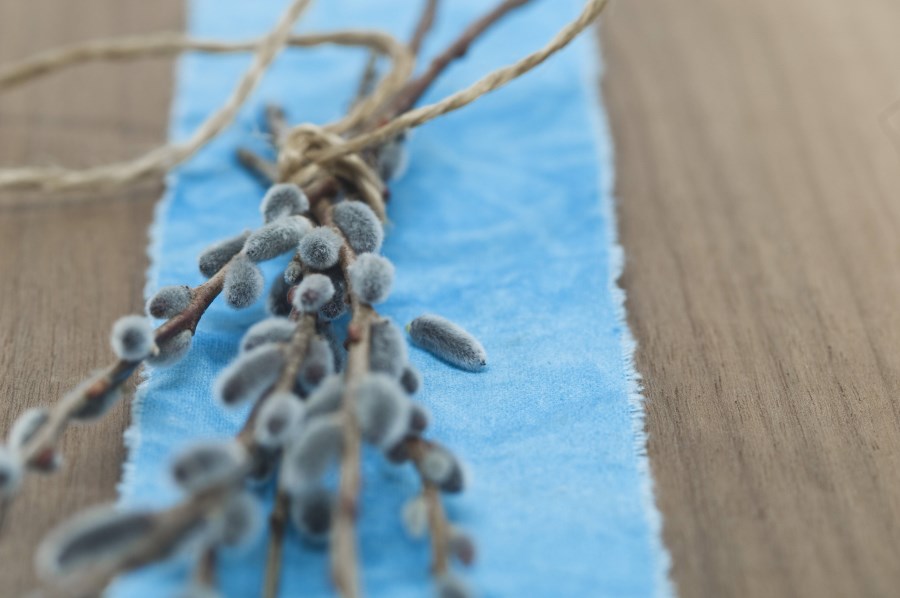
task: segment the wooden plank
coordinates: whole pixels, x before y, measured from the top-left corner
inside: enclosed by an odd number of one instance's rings
[[[111,360],[107,337],[110,325],[119,315],[140,311],[146,266],[146,233],[154,203],[162,188],[157,184],[113,196],[84,195],[65,207],[54,207],[40,194],[1,194],[0,203],[12,201],[21,207],[0,207],[0,287],[4,291],[0,308],[0,430],[7,430],[12,420],[28,407],[50,404],[88,372]],[[0,96],[0,165],[57,164],[84,166],[135,155],[165,140],[171,89],[171,62],[156,60],[126,65],[83,66]],[[124,452],[121,438],[129,417],[124,403],[100,423],[72,428],[63,444],[64,470],[46,478],[31,476],[7,517],[0,538],[0,596],[18,596],[33,586],[32,555],[37,543],[48,529],[74,511],[113,498]],[[87,38],[182,28],[182,1],[124,2],[113,0],[81,0],[77,2],[30,0],[26,2],[0,2],[0,61],[6,62],[42,49]]]
[[[900,316],[896,306],[900,288],[900,157],[879,122],[882,112],[900,98],[900,3],[884,0],[855,3],[832,0],[699,0],[687,2],[646,1],[614,3],[602,26],[608,68],[604,86],[617,148],[620,225],[628,261],[624,279],[631,322],[640,344],[637,361],[645,379],[652,465],[677,587],[683,596],[896,596],[900,582]]]

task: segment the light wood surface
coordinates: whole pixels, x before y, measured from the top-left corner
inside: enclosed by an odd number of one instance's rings
[[[0,431],[7,431],[12,420],[28,407],[51,404],[92,370],[112,360],[107,337],[110,325],[118,316],[141,310],[146,258],[147,228],[160,185],[120,194],[119,202],[98,196],[74,197],[75,203],[64,208],[50,207],[40,195],[0,194]],[[164,140],[171,92],[171,65],[159,60],[124,65],[79,67],[0,96],[0,165],[61,164],[84,166],[139,154]],[[39,538],[68,514],[101,501],[113,500],[124,453],[122,435],[128,420],[128,408],[122,403],[102,422],[71,428],[63,444],[64,468],[53,477],[30,476],[0,530],[0,597],[19,596],[34,585],[32,555]],[[61,44],[100,36],[183,29],[181,0],[138,2],[115,0],[0,0],[0,61],[6,61]],[[27,207],[1,207],[10,201]]]
[[[628,257],[624,284],[648,400],[649,451],[677,588],[682,596],[896,596],[900,587],[900,315],[894,306],[900,291],[900,13],[897,1],[781,0],[696,0],[690,3],[614,1],[602,27],[607,71],[604,90],[615,139],[621,235]],[[0,398],[0,431],[26,407],[48,403],[108,358],[106,331],[116,316],[141,309],[147,227],[159,186],[147,186],[113,202],[90,196],[61,209],[30,195],[28,207],[0,208]],[[0,164],[61,163],[83,165],[135,155],[163,140],[172,80],[167,61],[125,66],[84,67],[0,97]],[[45,531],[72,511],[114,496],[128,414],[122,405],[101,423],[72,429],[63,445],[67,465],[58,476],[29,479],[24,494],[8,515],[0,540],[0,595],[16,596],[32,585],[31,553]],[[110,0],[0,0],[0,62],[60,43],[102,35],[181,28],[183,9],[179,0],[139,3]]]
[[[615,1],[602,27],[608,70],[604,88],[616,143],[620,228],[628,259],[624,278],[630,319],[640,345],[638,359],[646,387],[652,465],[677,587],[685,597],[772,596],[900,596],[900,265],[900,157],[878,120],[884,110],[900,98],[900,4],[894,0],[695,0],[691,2]]]

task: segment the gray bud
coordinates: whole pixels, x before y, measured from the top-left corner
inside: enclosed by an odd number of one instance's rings
[[[171,474],[174,481],[182,488],[193,493],[230,480],[247,460],[246,452],[238,442],[230,441],[208,441],[198,443],[184,450],[176,456],[171,465]]]
[[[341,247],[343,243],[341,236],[329,227],[321,226],[314,229],[303,237],[299,245],[299,255],[304,263],[315,270],[325,270],[335,265],[338,261]]]
[[[333,321],[345,313],[347,309],[346,294],[346,284],[342,276],[331,277],[334,288],[334,294],[331,299],[320,308],[319,312],[319,316],[326,321]]]
[[[132,315],[123,317],[116,321],[112,328],[110,340],[113,351],[119,359],[132,362],[140,361],[149,356],[155,347],[154,336],[154,330],[149,319],[139,315]]]
[[[313,228],[307,219],[290,217],[279,219],[269,223],[252,233],[246,241],[244,248],[244,253],[252,262],[260,262],[269,260],[296,249],[302,237]]]
[[[420,471],[424,478],[438,486],[442,491],[450,493],[459,493],[465,488],[465,473],[461,464],[455,456],[442,447],[431,446],[420,464]]]
[[[404,368],[400,380],[400,382],[406,392],[411,395],[416,393],[421,388],[422,382],[421,375],[417,369],[410,364],[407,364]]]
[[[393,264],[385,258],[376,254],[366,253],[359,256],[349,268],[349,278],[352,290],[362,301],[372,304],[383,302],[389,296],[393,283],[395,269]]]
[[[181,313],[190,305],[192,294],[190,287],[183,285],[174,285],[160,288],[154,296],[147,302],[147,313],[154,318],[167,319]]]
[[[297,185],[289,183],[275,184],[268,190],[261,203],[260,210],[265,222],[268,223],[285,216],[301,214],[309,210],[309,202],[307,197]]]
[[[473,594],[467,585],[458,577],[450,573],[445,573],[437,579],[437,598],[472,598]]]
[[[333,519],[334,499],[325,489],[318,487],[306,491],[292,498],[290,504],[289,514],[292,521],[303,538],[317,545],[325,544],[329,535]]]
[[[410,418],[410,402],[403,390],[395,380],[383,374],[368,374],[356,388],[356,402],[357,416],[361,432],[365,440],[381,448],[391,447],[401,440],[408,430]]]
[[[241,352],[246,352],[268,343],[286,343],[290,342],[296,329],[296,324],[287,318],[281,317],[272,317],[260,321],[249,328],[242,339],[240,347]]]
[[[258,300],[263,291],[264,279],[261,271],[257,265],[244,255],[238,255],[233,260],[226,271],[223,292],[226,302],[232,307],[239,309],[248,307]]]
[[[370,252],[377,252],[381,247],[384,235],[382,224],[369,206],[359,201],[343,201],[333,207],[333,216],[336,226],[342,231],[351,247],[358,254]]]
[[[292,393],[280,392],[267,397],[262,405],[255,421],[254,436],[257,443],[268,448],[277,448],[282,446],[291,438],[296,436],[302,424],[304,416],[304,405],[299,397]]]
[[[248,492],[239,492],[228,499],[221,514],[214,524],[215,532],[219,542],[229,547],[244,548],[253,543],[259,536],[263,527],[264,518],[258,501]]]
[[[399,379],[402,375],[408,360],[408,355],[406,341],[401,330],[389,320],[385,319],[371,324],[370,351],[370,369],[375,372],[380,372]]]
[[[281,473],[281,483],[286,492],[296,496],[316,486],[328,467],[339,459],[343,444],[342,429],[338,420],[328,417],[319,417],[309,421],[303,434],[295,441],[288,445],[283,458]]]
[[[294,258],[287,266],[284,272],[283,279],[289,285],[296,285],[303,279],[303,268],[302,264]]]
[[[273,282],[267,300],[266,308],[269,314],[276,316],[289,316],[293,308],[288,298],[290,287],[283,278],[277,277]]]
[[[185,357],[191,348],[193,335],[192,331],[188,329],[182,331],[170,338],[158,344],[159,351],[158,354],[148,358],[147,362],[152,365],[158,367],[164,367],[173,365]]]
[[[214,394],[224,405],[229,406],[247,402],[256,402],[277,380],[284,366],[285,361],[283,352],[280,346],[268,344],[260,346],[241,354],[227,367],[223,370],[216,380]]]
[[[334,373],[334,357],[330,345],[326,339],[317,336],[309,341],[308,349],[301,368],[298,374],[298,381],[305,392],[310,392],[321,384],[323,380]]]
[[[404,528],[411,537],[416,539],[424,537],[428,529],[428,508],[426,502],[422,496],[418,495],[405,503],[402,509],[401,516]]]
[[[39,575],[46,579],[58,578],[80,569],[85,569],[116,558],[142,541],[156,526],[156,517],[150,512],[122,512],[111,506],[94,507],[74,517],[50,533],[41,543],[36,554],[36,565]]]
[[[423,315],[412,321],[408,328],[410,336],[417,345],[438,357],[458,367],[472,371],[482,370],[487,364],[487,357],[485,349],[475,337],[459,326],[444,318],[436,315]]]
[[[239,235],[216,243],[206,248],[200,255],[198,259],[200,272],[208,279],[213,276],[220,270],[236,255],[241,251],[247,238],[249,237],[251,231],[245,231]]]
[[[324,380],[309,396],[306,400],[306,415],[307,419],[329,414],[337,411],[341,406],[345,387],[342,375],[331,375]]]
[[[316,273],[305,276],[294,292],[293,297],[293,305],[299,311],[306,313],[316,312],[334,297],[335,289],[331,279],[325,275]]]

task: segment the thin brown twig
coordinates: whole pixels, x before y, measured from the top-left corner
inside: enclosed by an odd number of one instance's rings
[[[424,40],[434,25],[438,4],[438,0],[427,0],[419,18],[408,46],[412,54],[416,57],[420,52]]]

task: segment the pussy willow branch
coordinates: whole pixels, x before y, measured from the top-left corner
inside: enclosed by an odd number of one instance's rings
[[[24,445],[21,450],[23,460],[28,467],[41,469],[50,464],[54,458],[59,440],[71,422],[74,413],[118,388],[126,381],[142,362],[118,360],[107,367],[88,384],[84,383],[66,396],[52,408],[49,419]],[[192,289],[192,298],[190,304],[184,311],[168,320],[156,330],[155,339],[158,345],[186,330],[195,331],[200,319],[209,306],[222,290],[228,265],[227,264],[212,277],[204,283]]]
[[[409,437],[404,441],[407,453],[419,473],[422,484],[422,495],[427,507],[428,517],[428,525],[430,533],[432,553],[432,573],[436,578],[448,572],[449,567],[448,545],[449,543],[448,524],[440,495],[440,491],[432,482],[428,481],[422,472],[422,464],[429,448],[434,445],[425,439],[414,437]]]
[[[145,565],[167,558],[185,535],[202,519],[219,508],[232,491],[255,469],[252,457],[233,477],[220,484],[192,495],[182,502],[168,509],[157,513],[159,525],[146,535],[138,545],[109,562],[90,569],[73,579],[66,578],[63,585],[56,585],[35,593],[35,598],[84,598],[96,596],[118,575]],[[315,332],[315,315],[291,315],[299,322],[291,340],[284,348],[286,359],[284,368],[277,384],[258,400],[236,438],[247,450],[248,456],[256,453],[253,432],[255,420],[261,406],[273,392],[290,388],[306,356],[309,341]],[[201,573],[208,578],[213,575],[213,568]],[[199,567],[214,566],[213,561]]]
[[[413,56],[418,56],[422,45],[426,37],[433,27],[437,11],[439,0],[426,0],[426,1],[410,40],[408,46]]]

